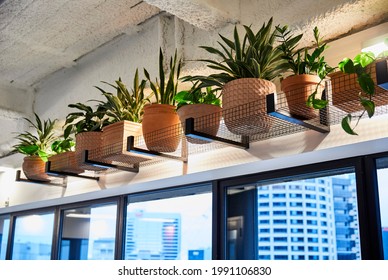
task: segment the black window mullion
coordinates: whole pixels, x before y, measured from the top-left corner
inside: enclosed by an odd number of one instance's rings
[[[117,206],[117,211],[116,232],[115,253],[115,260],[121,260],[125,257],[123,256],[125,243],[126,219],[126,215],[127,211],[126,212],[127,200],[127,196],[121,196],[118,201]]]
[[[222,260],[226,259],[226,240],[227,232],[226,201],[226,193],[224,187],[220,186],[219,181],[214,181],[212,188],[212,201],[213,199],[212,208],[212,260]]]
[[[374,157],[366,156],[357,163],[356,168],[357,191],[359,219],[359,225],[361,245],[361,249],[362,259],[367,260],[377,260],[384,259],[383,254],[383,249],[381,229],[378,189],[377,171]]]

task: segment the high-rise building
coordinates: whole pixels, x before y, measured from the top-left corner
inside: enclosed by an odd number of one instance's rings
[[[360,255],[359,244],[356,237],[357,233],[357,208],[355,194],[354,180],[348,177],[326,177],[288,182],[280,184],[258,187],[258,253],[259,259],[265,259],[286,260],[291,259],[314,260],[357,259]]]
[[[139,210],[134,212],[128,213],[127,218],[126,238],[125,247],[125,259],[140,259],[163,260],[172,260],[180,258],[181,219],[180,214],[174,213],[150,213]]]

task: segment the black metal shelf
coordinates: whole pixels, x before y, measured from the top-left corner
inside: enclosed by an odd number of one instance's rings
[[[50,175],[49,179],[47,181],[39,180],[33,180],[25,178],[22,178],[21,175],[22,171],[21,170],[17,170],[16,172],[16,176],[15,181],[20,182],[30,183],[37,184],[41,184],[45,185],[54,186],[65,188],[67,187],[67,176],[59,175],[60,174],[53,176],[55,175]],[[59,182],[55,182],[55,180],[60,180]]]

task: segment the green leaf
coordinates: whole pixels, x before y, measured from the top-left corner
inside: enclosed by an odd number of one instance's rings
[[[360,86],[363,91],[370,95],[373,95],[375,91],[375,87],[374,82],[370,75],[367,73],[364,72],[359,74],[357,80]]]
[[[361,98],[360,102],[361,104],[367,112],[368,113],[368,117],[370,118],[374,115],[375,109],[375,104],[372,100],[364,99]]]
[[[341,122],[341,125],[344,131],[347,133],[351,135],[358,135],[351,127],[350,125],[352,118],[351,114],[349,114],[343,118]]]
[[[375,61],[375,55],[371,52],[363,52],[355,56],[354,60],[354,64],[357,65],[357,64],[361,65],[364,68]]]
[[[350,58],[344,58],[338,65],[339,68],[341,72],[349,74],[355,73],[355,68],[353,62]]]

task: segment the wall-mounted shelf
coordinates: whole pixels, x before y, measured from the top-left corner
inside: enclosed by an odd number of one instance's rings
[[[336,76],[326,82],[321,98],[328,101],[328,106],[320,110],[306,109],[303,102],[299,107],[301,111],[289,110],[289,102],[284,93],[266,95],[266,112],[256,108],[263,108],[262,104],[257,104],[253,102],[239,106],[238,112],[223,110],[221,115],[211,114],[194,119],[189,117],[184,124],[178,124],[171,128],[162,129],[158,132],[166,139],[170,137],[178,137],[168,133],[178,131],[180,143],[176,151],[165,153],[148,150],[143,136],[129,136],[125,139],[126,143],[119,143],[119,147],[105,147],[82,151],[82,164],[77,167],[97,173],[107,173],[119,170],[124,171],[138,173],[141,167],[167,160],[175,160],[187,163],[190,155],[201,153],[226,147],[234,147],[242,149],[249,149],[251,143],[310,130],[320,133],[330,133],[330,125],[339,124],[344,116],[349,113],[346,108],[333,103],[333,89],[337,99],[343,93],[347,98],[350,91],[357,93],[356,76],[344,75],[340,79],[351,79],[352,89],[338,90]],[[388,93],[387,89],[388,79],[388,64],[386,59],[372,67],[372,75],[375,81],[383,86],[377,89],[375,94],[376,106],[375,115],[388,114]],[[67,176],[73,176],[88,179],[98,180],[99,176],[91,176],[69,172],[52,170],[49,162],[46,166],[47,174],[64,178],[64,183]],[[358,114],[357,109],[352,102],[351,109],[357,111],[351,113]],[[248,121],[248,125],[242,126],[239,120]],[[17,180],[27,180],[20,178],[19,171]],[[340,80],[341,84],[346,82]],[[315,86],[311,91],[315,90]]]
[[[54,186],[65,188],[67,187],[67,176],[57,175],[59,176],[49,176],[47,180],[48,181],[38,180],[33,180],[25,178],[22,178],[21,175],[22,171],[21,170],[17,170],[16,173],[16,177],[15,181],[19,182],[23,182],[37,184],[41,184],[45,185]]]

